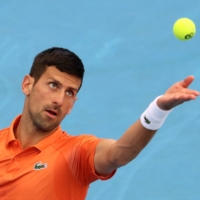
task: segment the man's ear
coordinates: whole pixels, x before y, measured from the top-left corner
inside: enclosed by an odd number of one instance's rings
[[[33,79],[30,75],[26,75],[23,80],[22,85],[22,89],[23,93],[27,96],[29,95],[32,89],[34,82],[34,77]]]

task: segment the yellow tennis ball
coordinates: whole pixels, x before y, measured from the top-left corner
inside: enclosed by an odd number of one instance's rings
[[[183,40],[188,40],[192,38],[195,34],[196,32],[196,28],[195,23],[191,20],[187,18],[181,18],[179,19],[174,23],[173,30],[174,35],[179,39],[185,41]]]

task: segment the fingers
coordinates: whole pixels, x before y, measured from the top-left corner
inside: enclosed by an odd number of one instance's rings
[[[174,96],[174,100],[179,101],[187,101],[196,99],[197,96],[200,96],[198,95],[197,95],[193,92],[191,93],[187,93],[177,94]]]
[[[186,77],[182,82],[181,80],[181,85],[186,88],[194,81],[194,76],[190,76]]]
[[[182,91],[182,94],[193,96],[199,96],[200,94],[200,92],[199,91],[186,88],[185,87]]]
[[[188,86],[193,82],[194,78],[194,76],[188,76],[182,81],[175,84],[170,87],[162,97],[158,99],[157,103],[160,108],[164,110],[168,110],[178,105],[187,101],[194,100],[198,97],[196,96],[200,96],[200,92],[196,90],[189,89]]]
[[[186,94],[195,96],[195,97],[200,95],[200,92],[196,90],[188,90],[187,89]]]
[[[185,93],[186,94],[190,95],[199,96],[200,95],[199,91],[195,90],[192,90],[188,89],[188,87],[194,80],[194,76],[190,76],[186,77],[182,82],[181,80],[181,86],[184,88],[186,88]]]
[[[159,104],[157,105],[161,105],[159,107],[164,110],[169,110],[176,106],[181,104],[185,102],[187,102],[191,100],[195,100],[196,98],[196,96],[192,94],[175,94],[177,95],[173,95],[167,99]]]

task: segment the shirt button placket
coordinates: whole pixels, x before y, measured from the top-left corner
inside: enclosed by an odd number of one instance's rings
[[[15,153],[15,154],[21,152],[21,149],[20,149],[18,141],[14,141],[12,144],[12,147]]]
[[[15,161],[19,161],[19,157],[17,156],[15,157],[14,158]]]

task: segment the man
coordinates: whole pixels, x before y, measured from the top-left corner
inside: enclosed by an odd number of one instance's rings
[[[72,52],[66,49],[60,48],[51,48],[40,53],[35,58],[29,75],[26,75],[22,83],[22,90],[25,95],[25,100],[22,114],[14,119],[10,126],[0,131],[0,199],[12,200],[16,199],[59,200],[83,200],[86,196],[89,184],[98,179],[105,180],[111,178],[114,174],[117,168],[127,164],[137,156],[155,134],[156,130],[160,128],[165,119],[173,107],[186,101],[193,100],[199,95],[198,91],[188,89],[189,84],[194,80],[194,76],[189,76],[184,80],[175,84],[167,90],[165,94],[155,99],[141,116],[140,120],[131,125],[119,140],[105,139],[99,139],[92,135],[88,135],[72,136],[62,131],[60,125],[65,116],[70,113],[77,98],[76,96],[81,87],[84,73],[84,68],[80,59]]]

